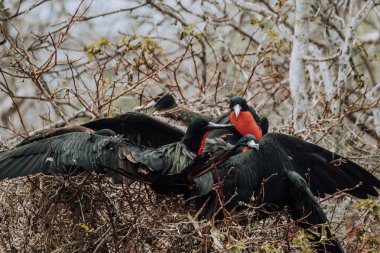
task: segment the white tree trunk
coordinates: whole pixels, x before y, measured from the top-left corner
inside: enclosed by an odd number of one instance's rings
[[[295,18],[296,18],[294,31],[293,44],[290,63],[289,76],[289,82],[293,103],[293,120],[295,129],[300,130],[305,128],[305,124],[306,112],[308,104],[307,89],[305,81],[305,66],[303,58],[306,55],[309,37],[309,21],[311,10],[311,6],[314,1],[296,0],[296,13]]]
[[[347,77],[349,72],[350,72],[349,63],[351,56],[351,46],[355,35],[355,31],[358,26],[364,19],[373,8],[376,5],[380,4],[380,0],[368,0],[360,10],[350,21],[345,33],[345,40],[341,48],[341,55],[339,59],[339,64],[338,77],[336,89],[335,94],[337,94],[337,98],[331,106],[331,111],[336,115],[340,115],[341,111],[341,104],[344,97],[345,91],[344,87],[345,87]]]
[[[377,103],[377,106],[372,110],[373,118],[374,128],[378,137],[380,137],[380,107],[379,103],[380,97],[380,83],[377,83],[367,94],[366,96],[368,100],[372,101]]]

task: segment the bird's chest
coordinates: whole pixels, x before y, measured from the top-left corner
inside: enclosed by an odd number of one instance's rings
[[[254,166],[254,176],[255,182],[251,185],[255,186],[254,193],[257,199],[262,202],[272,202],[282,198],[285,194],[284,190],[285,178],[284,169],[284,165],[281,159],[275,153],[271,152],[264,152],[265,157],[259,157],[256,162],[256,166]],[[263,149],[267,147],[262,147]]]
[[[246,111],[242,112],[241,111],[237,120],[234,113],[235,112],[231,113],[230,120],[231,122],[235,127],[241,135],[254,134],[254,136],[258,129],[258,128],[257,124],[250,112]]]

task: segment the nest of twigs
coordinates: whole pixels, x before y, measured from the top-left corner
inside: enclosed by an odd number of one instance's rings
[[[198,220],[196,211],[190,202],[185,202],[181,196],[160,196],[151,191],[147,186],[137,183],[128,186],[115,184],[105,176],[86,173],[78,176],[46,176],[40,175],[3,181],[0,186],[0,252],[306,252],[311,251],[311,247],[304,234],[284,212],[271,214],[265,219],[259,218],[257,207],[249,207],[243,212],[233,214],[224,220],[218,222]]]
[[[129,187],[113,184],[111,180],[101,175],[87,174],[79,176],[38,176],[1,182],[1,209],[0,213],[1,225],[1,251],[16,252],[169,252],[237,251],[247,249],[258,249],[265,247],[293,250],[291,239],[299,233],[299,229],[278,214],[264,221],[256,221],[255,212],[244,212],[246,219],[243,226],[235,221],[239,217],[231,217],[218,224],[196,220],[197,213],[190,203],[186,203],[180,196],[166,197],[157,195],[144,185],[135,183]]]

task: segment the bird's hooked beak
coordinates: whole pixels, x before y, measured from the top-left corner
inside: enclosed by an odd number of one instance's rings
[[[154,100],[150,101],[149,103],[139,106],[134,107],[132,110],[134,111],[138,111],[138,112],[142,110],[146,110],[151,108],[155,106],[157,102]]]
[[[204,127],[205,130],[222,129],[234,129],[235,127],[231,124],[218,124],[211,122],[209,122],[207,126]]]
[[[251,140],[247,142],[247,146],[250,148],[255,148],[253,149],[259,150],[259,145],[255,140]]]
[[[242,108],[240,104],[237,104],[233,106],[233,107],[235,114],[236,119],[237,119],[239,115]]]

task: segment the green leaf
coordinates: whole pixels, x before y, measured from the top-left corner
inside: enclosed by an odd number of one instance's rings
[[[372,214],[376,217],[380,216],[379,215],[379,206],[375,204],[372,206]]]
[[[369,207],[373,205],[375,203],[374,200],[370,199],[363,199],[365,200],[360,200],[362,201],[358,204],[354,206],[354,209],[360,209],[362,207]]]
[[[259,25],[260,26],[262,22],[262,19],[260,19],[255,16],[251,19],[251,24],[254,25]]]
[[[111,48],[113,47],[111,43],[105,38],[102,38],[89,44],[85,46],[84,51],[89,54],[90,59],[91,58],[95,55],[101,54],[103,53],[105,48]]]
[[[204,34],[201,32],[199,30],[194,24],[190,24],[186,26],[180,31],[180,38],[181,40],[186,37],[190,37],[192,36],[197,38],[200,39],[202,38]]]
[[[80,223],[76,225],[82,228],[87,232],[91,233],[95,233],[96,232],[94,228],[90,228],[87,224],[83,223]]]
[[[235,244],[231,245],[227,245],[227,248],[228,252],[233,253],[239,253],[248,248],[245,244],[243,244],[245,243],[240,241]]]
[[[52,90],[53,93],[56,93],[58,90],[59,85],[58,84],[54,86]]]

